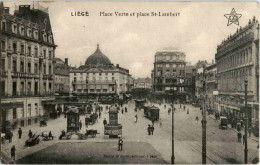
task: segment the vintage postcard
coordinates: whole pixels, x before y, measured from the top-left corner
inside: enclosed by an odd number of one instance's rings
[[[257,164],[259,160],[259,2],[185,2],[169,1],[165,2],[153,1],[134,2],[126,1],[55,1],[0,1],[1,23],[1,105],[1,164],[8,164]]]

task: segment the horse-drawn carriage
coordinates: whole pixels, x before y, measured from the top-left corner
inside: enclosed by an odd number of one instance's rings
[[[32,137],[27,140],[26,139],[25,146],[32,146],[39,143],[40,139],[39,140],[40,135],[36,134],[38,135],[34,134]]]
[[[78,136],[80,140],[86,140],[89,136],[93,138],[95,138],[97,134],[101,134],[96,130],[90,129],[91,130],[86,130],[86,133],[85,134],[77,133]]]
[[[92,124],[96,123],[96,121],[98,117],[97,113],[92,113],[94,114],[86,115],[85,121],[85,125],[94,125]]]

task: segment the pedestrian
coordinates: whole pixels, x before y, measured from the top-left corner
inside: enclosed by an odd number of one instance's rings
[[[15,160],[15,152],[16,150],[14,144],[11,149],[11,158],[14,162]]]
[[[122,107],[121,111],[122,115],[124,111]]]
[[[80,129],[81,131],[82,125],[81,119],[79,123]]]
[[[53,141],[53,137],[51,131],[49,131],[49,138],[52,138]]]
[[[136,113],[135,118],[136,120],[135,121],[137,124],[138,117]]]
[[[118,151],[122,151],[123,149],[123,141],[121,137],[120,136],[118,143]]]
[[[148,135],[152,134],[151,133],[151,127],[149,123],[147,130],[148,131]]]
[[[21,139],[22,133],[22,131],[20,127],[18,131],[19,139]]]
[[[104,126],[107,125],[107,121],[105,117],[103,121]]]
[[[13,142],[12,141],[13,134],[11,130],[9,136],[9,143]]]
[[[168,115],[170,115],[171,109],[170,107],[168,110]]]
[[[246,138],[245,133],[243,136],[243,146],[245,144]]]
[[[101,118],[101,111],[99,111],[99,118]]]
[[[127,111],[127,107],[125,107],[125,114]]]
[[[184,109],[185,111],[185,107],[184,105]]]
[[[137,112],[137,108],[135,106],[135,112]]]
[[[241,142],[241,136],[242,136],[240,132],[237,133],[238,141],[239,142]]]
[[[151,120],[152,120],[152,125],[154,125],[155,119],[153,116]]]
[[[187,114],[189,114],[189,109],[187,109]]]
[[[166,109],[166,105],[164,105],[164,109]]]
[[[160,123],[160,128],[162,126],[162,122],[160,117],[159,121]]]
[[[249,137],[251,137],[252,130],[251,125],[248,129]]]
[[[152,125],[151,128],[151,133],[153,136],[154,129],[154,125]]]
[[[196,120],[198,124],[199,119],[198,115],[197,117],[196,115],[195,122]]]

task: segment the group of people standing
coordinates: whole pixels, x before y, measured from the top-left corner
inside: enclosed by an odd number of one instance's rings
[[[147,129],[148,133],[148,135],[153,135],[154,129],[154,125],[151,125],[149,124]]]

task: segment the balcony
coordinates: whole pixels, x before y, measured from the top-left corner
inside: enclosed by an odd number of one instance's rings
[[[114,84],[117,82],[114,80],[92,80],[88,81],[88,84]]]
[[[13,78],[19,78],[17,77],[24,78],[39,78],[39,74],[30,73],[16,72],[12,72],[12,74],[11,74]]]
[[[72,84],[80,84],[78,85],[83,84],[87,84],[87,82],[83,80],[78,81],[74,81],[73,79]]]
[[[7,72],[2,71],[0,72],[1,76],[2,77],[7,77]]]
[[[53,79],[53,75],[48,75],[44,74],[43,77],[44,80],[48,79],[51,80]]]

